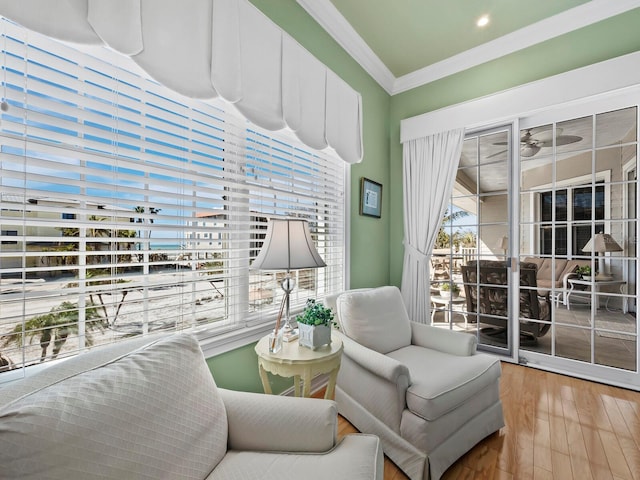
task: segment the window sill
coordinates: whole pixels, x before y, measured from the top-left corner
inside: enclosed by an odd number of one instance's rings
[[[219,329],[209,328],[204,328],[198,331],[193,332],[185,331],[194,334],[198,340],[203,351],[204,355],[207,359],[238,348],[257,341],[273,329],[273,322],[269,321],[257,325],[240,328],[235,328],[226,332],[221,333]],[[35,374],[57,363],[63,362],[67,359],[64,358],[26,367],[25,369],[20,368],[6,372],[0,373],[0,388],[10,383]]]

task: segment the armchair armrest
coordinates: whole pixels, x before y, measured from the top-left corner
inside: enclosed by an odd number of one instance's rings
[[[403,410],[406,408],[406,393],[411,381],[408,367],[399,361],[360,344],[337,330],[333,335],[342,340],[344,347],[341,366],[338,376],[336,396],[344,394],[349,396],[390,429],[399,433]]]
[[[412,332],[412,344],[460,356],[469,356],[475,353],[477,344],[477,340],[475,336],[470,334],[448,330],[414,322],[411,322]]]
[[[410,377],[408,368],[400,362],[394,359],[359,344],[339,331],[335,331],[331,334],[338,336],[342,340],[344,348],[343,353],[351,358],[359,365],[375,375],[395,384],[403,381],[407,386],[410,382]]]
[[[325,452],[336,446],[337,432],[337,408],[335,402],[330,400],[289,397],[235,391],[218,388],[227,411],[228,429],[228,448],[239,450],[303,452]]]

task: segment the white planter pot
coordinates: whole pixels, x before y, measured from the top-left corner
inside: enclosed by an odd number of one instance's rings
[[[440,290],[440,296],[443,298],[452,298],[450,297],[457,298],[459,295],[459,293],[457,292],[452,293],[450,290]]]
[[[300,323],[298,323],[299,335],[299,345],[313,349],[316,349],[320,347],[331,343],[331,328],[328,326],[312,326]]]

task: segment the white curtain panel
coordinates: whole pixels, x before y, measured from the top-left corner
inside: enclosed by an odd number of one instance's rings
[[[403,192],[404,220],[404,259],[401,290],[409,316],[414,321],[421,323],[428,323],[430,316],[430,286],[429,257],[435,244],[443,216],[448,205],[458,166],[464,139],[464,129],[454,130],[408,141],[403,144]]]
[[[362,97],[358,93],[246,0],[0,0],[0,14],[30,29],[60,40],[83,44],[105,45],[131,58],[151,76],[164,85],[188,97],[206,100],[220,96],[233,104],[253,123],[269,130],[291,128],[301,141],[313,148],[320,149],[330,146],[348,163],[359,163],[363,156],[362,131]]]

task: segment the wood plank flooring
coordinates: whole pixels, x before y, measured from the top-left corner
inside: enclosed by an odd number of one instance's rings
[[[604,479],[617,480],[623,479],[640,480],[640,393],[502,362],[501,392],[506,425],[502,430],[486,438],[460,459],[445,472],[443,480],[495,479],[534,480]],[[384,480],[404,480],[408,478],[385,456]],[[357,431],[347,420],[339,418],[339,436]]]

